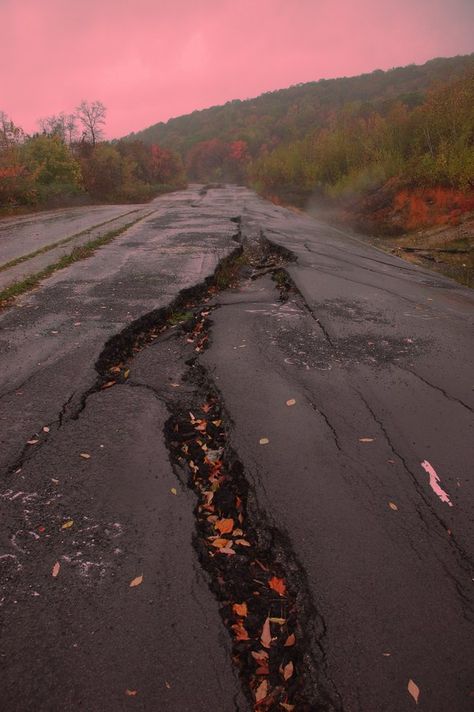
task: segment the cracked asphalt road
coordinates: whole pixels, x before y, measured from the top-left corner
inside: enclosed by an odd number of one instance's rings
[[[463,712],[472,709],[473,571],[473,295],[461,286],[378,251],[314,219],[271,205],[244,188],[192,189],[155,200],[155,212],[89,258],[57,273],[0,315],[1,531],[0,541],[2,710],[164,710],[249,710],[231,663],[230,642],[192,546],[194,497],[175,477],[164,444],[165,394],[184,378],[185,359],[162,339],[132,360],[130,383],[84,397],[96,380],[95,364],[107,340],[143,316],[166,305],[184,289],[202,282],[236,246],[236,216],[241,218],[241,236],[252,244],[261,234],[298,258],[285,267],[296,288],[283,304],[269,275],[217,294],[209,348],[199,360],[218,387],[231,422],[230,442],[244,467],[252,498],[284,535],[305,573],[318,623],[309,640],[334,693],[330,708],[353,712],[404,712],[416,707],[406,688],[411,678],[420,687],[419,710]],[[428,461],[441,480],[432,479],[420,463]],[[143,574],[142,585],[130,589],[129,581]],[[57,578],[50,575],[55,561],[61,564]],[[439,498],[444,490],[452,505]]]

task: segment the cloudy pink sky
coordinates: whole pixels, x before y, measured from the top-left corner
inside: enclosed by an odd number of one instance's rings
[[[412,63],[421,63],[435,56],[462,54],[474,51],[474,0],[0,0],[0,108],[29,133],[37,129],[36,119],[49,114],[72,110],[82,98],[102,101],[108,108],[107,135],[111,138],[190,111],[306,81],[348,75]]]

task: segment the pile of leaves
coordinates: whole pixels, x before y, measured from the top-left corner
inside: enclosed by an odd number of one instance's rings
[[[166,433],[173,460],[187,471],[190,485],[199,497],[196,509],[198,537],[197,546],[202,564],[210,575],[213,592],[222,603],[221,614],[233,640],[233,658],[251,694],[256,712],[267,710],[305,710],[311,707],[303,700],[302,679],[302,643],[297,614],[296,593],[281,564],[277,562],[269,544],[263,543],[256,528],[251,523],[247,506],[248,488],[240,463],[233,460],[227,440],[224,418],[218,396],[210,392],[203,403],[186,412],[178,411],[167,423]],[[209,310],[201,311],[186,339],[198,353],[205,345]]]

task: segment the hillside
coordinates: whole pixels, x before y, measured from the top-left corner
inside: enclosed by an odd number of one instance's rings
[[[369,104],[371,109],[385,115],[397,99],[411,109],[422,103],[428,89],[445,84],[461,77],[470,69],[474,68],[474,54],[456,57],[433,59],[421,66],[413,65],[392,69],[388,71],[377,70],[371,73],[358,76],[310,82],[263,94],[253,99],[233,101],[172,119],[165,123],[161,122],[125,137],[132,140],[141,140],[149,144],[155,143],[180,152],[184,158],[192,146],[199,142],[217,138],[226,142],[242,140],[246,142],[251,156],[256,156],[264,143],[273,145],[301,138],[313,129],[324,126],[333,114],[348,104],[356,103],[360,105]]]

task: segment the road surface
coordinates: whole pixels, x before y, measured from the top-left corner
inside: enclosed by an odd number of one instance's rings
[[[244,188],[192,189],[154,200],[150,214],[90,258],[59,271],[0,315],[0,380],[2,533],[0,538],[2,710],[190,710],[249,711],[266,690],[258,709],[281,709],[272,693],[290,709],[355,712],[468,711],[473,705],[473,407],[474,300],[470,290],[379,251],[312,218],[271,205]],[[197,412],[205,397],[219,404],[218,428],[226,457],[238,462],[234,485],[246,512],[241,525],[252,547],[258,547],[262,571],[275,571],[288,590],[270,591],[296,633],[296,645],[280,648],[276,636],[281,622],[271,622],[270,659],[283,654],[281,669],[259,677],[241,662],[260,640],[240,640],[228,621],[235,591],[247,596],[249,615],[235,619],[251,632],[268,594],[246,580],[244,556],[216,555],[199,521],[203,511],[188,483],[197,465],[185,457],[197,439],[180,422],[187,417],[202,443],[211,428]],[[219,263],[244,248],[239,282],[218,280],[219,291],[187,290],[211,278]],[[186,316],[196,308],[203,320],[190,333]],[[159,311],[176,300],[172,314]],[[216,514],[225,516],[222,496]]]

